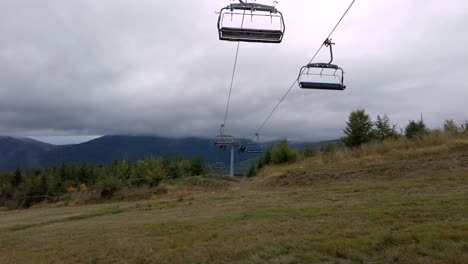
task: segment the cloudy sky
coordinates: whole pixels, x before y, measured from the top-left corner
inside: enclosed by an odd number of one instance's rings
[[[228,4],[228,0],[173,0],[169,1],[151,0],[77,0],[73,1],[51,0],[2,0],[0,4],[0,135],[27,136],[86,136],[112,134],[153,134],[172,137],[195,136],[215,136],[224,114],[236,44],[218,40],[215,11]],[[349,111],[363,107],[373,116],[386,114],[402,128],[410,119],[418,119],[422,113],[429,127],[440,127],[444,119],[453,119],[460,122],[468,118],[468,34],[468,2],[464,0],[394,0],[390,1],[358,0],[332,38],[335,42],[335,60],[346,72],[347,89],[343,92],[294,89],[260,133],[263,138],[287,137],[292,139],[313,140],[333,139],[341,136]],[[285,18],[288,27],[282,44],[242,43],[226,132],[238,136],[251,136],[277,103],[296,76],[301,66],[307,63],[351,1],[347,0],[280,0],[278,6]],[[324,49],[316,61],[327,61],[328,53]],[[273,1],[256,1],[268,4]]]

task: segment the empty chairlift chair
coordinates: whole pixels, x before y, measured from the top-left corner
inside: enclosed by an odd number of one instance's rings
[[[263,149],[262,145],[258,143],[249,143],[246,148],[246,152],[248,153],[255,154],[262,154],[264,152]]]
[[[221,9],[219,13],[218,24],[219,39],[226,41],[256,42],[267,43],[281,43],[285,30],[285,25],[283,15],[273,6],[251,3],[245,3],[241,0],[240,3],[232,4]]]
[[[333,56],[332,45],[335,45],[331,41],[327,39],[324,44],[326,46],[330,48],[331,59],[329,63],[310,63],[307,65],[302,67],[299,74],[298,81],[300,88],[305,89],[335,90],[343,90],[347,88],[344,84],[344,74],[343,69],[338,66],[339,65],[332,64]]]
[[[263,147],[261,143],[260,144],[259,135],[258,133],[255,134],[256,138],[256,142],[252,142],[248,143],[246,147],[246,151],[247,153],[256,154],[260,154],[264,153]]]
[[[214,169],[216,169],[220,170],[225,169],[225,164],[222,162],[216,162],[213,166]]]
[[[223,134],[219,134],[221,135],[216,136],[214,140],[214,144],[221,149],[225,149],[226,147],[230,147],[234,146],[234,139],[232,136]]]
[[[301,71],[299,83],[300,88],[305,89],[310,89],[333,90],[343,90],[347,87],[344,84],[344,74],[342,69],[336,65],[332,64],[320,63],[311,63],[301,68]],[[320,77],[321,81],[315,81],[307,80],[312,74],[315,78]],[[324,70],[334,70],[334,74],[323,73]],[[320,73],[315,72],[310,74],[310,70],[320,70]],[[329,80],[324,83],[323,78],[327,78]],[[337,71],[341,71],[339,75],[335,75]]]

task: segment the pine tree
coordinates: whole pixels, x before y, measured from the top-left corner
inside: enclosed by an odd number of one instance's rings
[[[399,135],[398,134],[396,130],[396,125],[390,125],[390,120],[386,114],[385,113],[383,117],[377,116],[377,120],[375,124],[376,129],[375,130],[377,139],[381,141],[383,141],[391,138],[395,138]]]
[[[410,120],[408,124],[405,128],[405,136],[410,139],[412,139],[420,137],[427,133],[427,129],[423,119],[422,119],[418,121]]]
[[[345,145],[349,147],[356,147],[369,142],[375,138],[375,133],[373,129],[373,123],[369,115],[362,109],[358,109],[350,113],[348,123],[347,121],[347,126],[344,131],[346,136],[341,139]]]
[[[308,146],[304,149],[303,153],[304,157],[308,158],[309,157],[313,157],[316,153],[316,152],[313,147],[309,146]]]
[[[249,168],[247,175],[247,177],[253,177],[257,175],[257,172],[256,167],[254,163],[253,162]]]
[[[444,133],[451,135],[456,135],[460,134],[463,130],[463,126],[459,128],[455,122],[454,120],[446,120],[444,124]]]
[[[192,175],[202,175],[205,171],[204,162],[202,157],[197,157],[193,159],[192,158],[191,165],[191,169]]]
[[[12,183],[13,187],[18,187],[22,181],[22,173],[19,167],[18,166],[13,174],[13,179]]]
[[[274,164],[278,164],[294,162],[297,160],[297,153],[290,149],[287,139],[284,139],[279,141],[277,146],[271,151],[271,162]]]

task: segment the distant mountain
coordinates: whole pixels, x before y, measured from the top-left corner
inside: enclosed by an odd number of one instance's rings
[[[45,154],[41,159],[41,164],[48,165],[52,165],[57,164],[62,161],[69,162],[93,162],[99,164],[107,164],[119,159],[138,160],[146,156],[152,156],[156,157],[165,156],[178,156],[191,159],[197,156],[203,156],[207,162],[215,162],[218,152],[211,139],[191,138],[168,138],[153,136],[105,136],[80,144],[72,145],[58,146]]]
[[[54,145],[49,144],[38,141],[28,138],[16,138],[5,136],[0,136],[0,171],[9,171],[13,170],[17,167],[25,168],[40,167],[42,165],[38,159],[54,148]]]
[[[207,163],[213,164],[220,161],[228,165],[230,158],[230,152],[217,149],[214,145],[212,139],[198,138],[169,138],[154,136],[104,136],[81,144],[65,145],[52,145],[28,138],[0,137],[0,171],[13,171],[16,167],[27,168],[34,168],[57,165],[63,161],[69,163],[75,163],[92,162],[96,164],[109,164],[115,160],[124,159],[135,161],[143,158],[147,156],[159,157],[164,156],[179,156],[187,159],[191,159],[197,156],[202,156]],[[306,147],[318,148],[322,145],[328,144],[330,142],[320,142],[318,143],[291,143],[292,147],[302,149]],[[258,156],[258,154],[244,154],[236,155],[236,163],[252,159]],[[275,144],[271,142],[264,144],[265,148],[273,146]]]

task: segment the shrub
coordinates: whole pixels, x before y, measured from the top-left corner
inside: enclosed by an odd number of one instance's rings
[[[88,190],[88,188],[86,184],[82,183],[82,185],[81,183],[79,187],[80,191],[81,192],[87,192]]]
[[[14,192],[14,188],[12,183],[13,179],[12,181],[13,176],[10,174],[0,174],[0,207],[6,205],[7,201],[8,200],[12,197]]]
[[[457,125],[454,120],[446,120],[444,124],[444,133],[450,135],[459,135],[463,130],[463,125],[460,129]]]
[[[71,186],[67,188],[67,192],[69,193],[73,193],[77,192],[77,188],[73,186]]]
[[[193,176],[202,175],[208,172],[208,168],[205,167],[204,162],[202,157],[197,157],[191,160],[191,172]]]
[[[135,170],[135,174],[137,178],[145,178],[151,187],[152,186],[157,186],[167,175],[167,173],[164,168],[162,161],[157,159],[150,158],[146,158],[137,162],[137,165]]]
[[[264,153],[262,156],[259,160],[257,166],[257,171],[261,170],[264,166],[269,164],[271,163],[271,159],[272,149],[270,148],[268,148]]]
[[[410,120],[408,124],[405,128],[405,136],[410,139],[420,138],[421,137],[425,135],[428,131],[425,124],[422,119],[418,121]]]
[[[328,144],[327,144],[325,148],[323,150],[324,153],[332,153],[336,152],[336,151],[338,148],[336,144],[332,143]]]
[[[102,198],[109,198],[113,196],[118,190],[122,188],[123,185],[121,181],[115,177],[111,176],[106,176],[98,181],[96,185],[96,189],[99,193]]]
[[[468,120],[465,120],[465,123],[461,125],[461,132],[464,134],[468,134]]]
[[[247,177],[253,177],[257,175],[257,171],[256,167],[254,163],[252,163],[247,173]]]
[[[309,146],[308,146],[304,149],[303,154],[303,156],[306,158],[312,157],[316,155],[316,151],[313,148]]]
[[[396,125],[390,125],[390,120],[387,115],[382,116],[381,118],[378,114],[377,119],[375,123],[375,133],[378,140],[382,141],[398,137],[398,133],[396,130]]]
[[[279,141],[278,145],[276,147],[272,149],[271,154],[271,159],[272,163],[276,164],[289,163],[297,161],[298,157],[298,153],[297,153],[293,150],[290,149],[287,139],[284,139]]]

